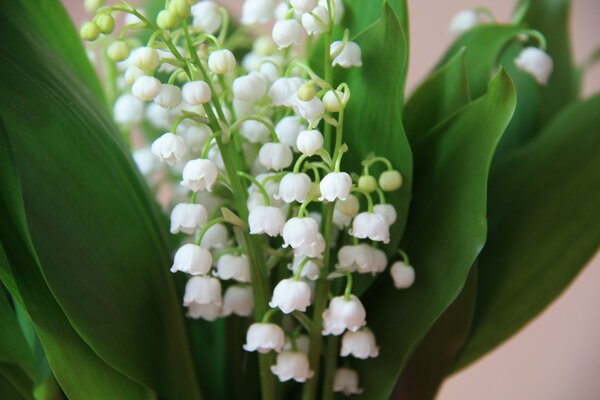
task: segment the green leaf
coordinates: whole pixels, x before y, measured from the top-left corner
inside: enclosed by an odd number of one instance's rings
[[[32,297],[35,283],[39,301],[29,300],[28,313],[37,312],[32,318],[37,326],[43,312],[51,313],[48,318],[67,318],[74,331],[70,332],[73,340],[80,339],[102,360],[126,376],[166,397],[193,399],[199,396],[180,305],[168,268],[170,261],[164,227],[159,224],[158,210],[100,101],[89,92],[77,74],[72,71],[45,42],[43,35],[30,20],[21,16],[19,9],[8,6],[0,16],[0,69],[3,79],[1,83],[0,115],[6,128],[3,135],[12,148],[16,170],[22,185],[24,216],[13,223],[31,235],[31,245],[17,255],[9,256],[12,265],[29,262],[32,269],[41,268],[40,282],[20,274],[21,281],[16,277],[20,292],[27,289]],[[7,253],[14,243],[6,236],[2,243]],[[79,363],[68,363],[59,368],[79,368]],[[53,362],[45,343],[54,372],[58,364]],[[46,302],[53,305],[50,310],[42,310]],[[15,192],[15,186],[8,186],[3,191]],[[33,261],[20,259],[35,254]],[[62,386],[65,382],[56,374]]]
[[[351,34],[355,35],[367,28],[381,17],[382,13],[382,5],[385,4],[391,8],[396,14],[404,31],[406,37],[408,40],[408,8],[406,0],[344,0],[345,8],[343,26],[349,28]]]
[[[502,69],[490,83],[487,94],[452,115],[414,145],[415,173],[411,211],[402,247],[409,255],[416,271],[416,283],[408,290],[395,290],[390,278],[382,277],[366,292],[365,307],[370,310],[367,319],[379,342],[381,353],[378,358],[357,364],[365,391],[362,398],[375,399],[388,399],[397,379],[409,358],[434,323],[457,297],[465,284],[471,267],[484,244],[486,236],[487,176],[494,150],[513,112],[515,105],[514,87],[508,75]]]
[[[428,77],[412,94],[406,104],[403,119],[408,138],[411,143],[425,135],[439,123],[459,109],[469,103],[470,99],[465,60],[465,52],[464,48],[458,52],[446,63],[432,73]]]
[[[499,164],[490,178],[489,237],[488,242],[479,259],[480,279],[474,327],[468,343],[461,355],[456,368],[463,367],[489,351],[516,332],[560,294],[597,250],[600,243],[600,218],[596,208],[600,201],[600,159],[597,153],[600,141],[597,128],[600,124],[600,95],[572,106],[559,115],[540,136]]]
[[[32,384],[31,380],[21,368],[15,364],[5,363],[0,362],[0,398],[12,400],[29,399],[33,400],[32,389]]]
[[[15,312],[2,286],[0,284],[0,333],[0,362],[13,363],[19,365],[31,378],[33,375],[33,356],[31,351],[19,326]]]

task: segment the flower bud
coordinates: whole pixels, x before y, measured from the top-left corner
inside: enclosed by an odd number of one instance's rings
[[[350,194],[346,200],[337,200],[335,206],[339,211],[348,216],[353,217],[357,215],[359,210],[360,206],[358,199],[354,194]]]
[[[290,0],[290,5],[296,10],[302,12],[308,12],[315,8],[317,6],[318,0]]]
[[[144,103],[139,99],[132,95],[127,93],[120,96],[115,102],[113,110],[113,116],[116,123],[120,125],[126,125],[140,123],[143,117]]]
[[[141,100],[148,101],[152,100],[161,93],[162,85],[160,81],[154,77],[144,75],[136,79],[133,85],[131,90],[133,95]]]
[[[327,8],[322,6],[318,6],[311,11],[313,12],[307,12],[302,15],[302,24],[305,29],[309,35],[318,35],[328,30],[329,30],[329,16]]]
[[[173,12],[176,15],[184,19],[188,18],[191,14],[191,8],[189,0],[171,0],[169,4],[169,10]]]
[[[340,392],[347,396],[355,394],[361,394],[364,390],[358,387],[359,381],[358,373],[354,370],[349,368],[338,368],[335,373],[334,378],[334,392]]]
[[[201,1],[191,6],[191,13],[193,17],[193,26],[202,31],[212,34],[219,30],[222,22],[222,17],[217,4],[213,1]]]
[[[201,241],[201,246],[208,249],[220,249],[229,246],[229,237],[227,229],[225,225],[221,223],[216,224],[211,226],[205,233]]]
[[[219,280],[215,278],[206,276],[193,276],[186,284],[183,303],[186,306],[193,303],[200,304],[213,304],[219,306],[222,304],[222,295],[221,284]]]
[[[94,41],[98,38],[100,34],[100,30],[98,26],[93,22],[85,22],[80,29],[80,35],[83,40],[88,41]]]
[[[202,81],[193,81],[185,84],[182,90],[183,99],[187,104],[194,105],[207,104],[211,99],[211,90],[209,86],[206,82]]]
[[[232,314],[244,317],[248,317],[252,315],[254,303],[252,287],[247,285],[245,286],[235,285],[229,287],[225,292],[223,302],[222,316],[228,316]]]
[[[285,335],[282,329],[278,325],[270,323],[253,323],[248,329],[246,337],[246,344],[243,345],[244,350],[251,352],[256,351],[260,353],[267,353],[273,350],[277,352],[281,352],[285,341]]]
[[[367,244],[361,243],[363,244],[351,245],[346,245],[340,248],[338,252],[338,264],[334,267],[338,270],[353,272],[362,272],[370,270],[374,262],[374,257],[373,248]]]
[[[317,130],[305,130],[299,133],[296,143],[298,150],[303,154],[310,156],[314,155],[318,150],[322,149],[324,141],[323,135]]]
[[[553,70],[553,59],[541,49],[534,47],[525,47],[515,60],[515,64],[519,70],[523,71],[529,74],[541,85],[546,85],[547,82]]]
[[[473,9],[468,10],[464,10],[456,14],[452,19],[450,23],[449,30],[451,34],[455,36],[459,36],[475,27],[483,22],[479,14]]]
[[[358,44],[349,40],[345,45],[339,54],[334,58],[332,65],[334,66],[338,65],[344,68],[349,68],[354,66],[358,67],[362,67],[361,54],[361,50]],[[333,56],[344,43],[340,41],[336,41],[331,44],[330,53]]]
[[[354,218],[351,231],[349,232],[351,235],[360,239],[365,239],[367,238],[374,241],[381,241],[387,244],[390,240],[389,225],[385,217],[379,214],[368,212],[364,212],[359,214]]]
[[[342,19],[344,15],[345,9],[343,0],[333,0],[333,15],[334,23],[337,24],[341,23]],[[319,6],[321,6],[328,10],[330,0],[319,0]]]
[[[323,335],[341,335],[347,329],[354,332],[366,325],[366,312],[360,300],[355,295],[350,295],[349,301],[343,296],[334,297],[331,301],[328,308],[323,313]]]
[[[301,245],[314,243],[319,233],[319,227],[316,221],[310,217],[293,217],[286,222],[283,228],[282,234],[284,241],[283,247],[287,247],[290,246],[295,249],[300,247]]]
[[[350,355],[356,358],[362,359],[373,358],[379,356],[379,350],[376,344],[375,337],[372,332],[367,327],[355,332],[347,331],[342,337],[342,342],[340,356],[345,357]]]
[[[173,272],[181,271],[193,275],[203,275],[208,273],[212,265],[212,257],[209,251],[201,247],[194,244],[186,244],[179,248],[175,255],[173,265],[170,271]]]
[[[208,214],[204,206],[200,204],[179,203],[174,207],[171,213],[171,221],[170,232],[174,234],[181,232],[188,234],[193,234],[207,223]]]
[[[182,93],[180,88],[174,85],[168,84],[162,84],[160,93],[153,100],[162,107],[168,109],[172,109],[180,105],[182,101]]]
[[[392,205],[388,204],[378,204],[374,206],[373,211],[377,214],[379,214],[385,217],[389,225],[391,225],[395,222],[397,218],[397,214],[396,210]]]
[[[359,189],[363,190],[369,193],[375,192],[377,188],[377,182],[375,178],[373,176],[369,175],[363,175],[359,178],[358,183],[358,185]]]
[[[284,351],[277,355],[276,364],[271,367],[271,371],[278,377],[279,381],[284,382],[292,379],[297,382],[304,382],[312,377],[314,373],[309,366],[308,356],[304,353],[299,351]]]
[[[231,51],[227,49],[223,49],[212,52],[209,56],[208,63],[209,69],[213,72],[217,74],[222,74],[233,71],[235,69],[236,63],[235,57]]]
[[[401,187],[403,182],[402,176],[399,171],[393,170],[385,171],[380,175],[379,180],[379,185],[383,191],[389,192],[397,190]]]
[[[264,143],[268,141],[271,137],[271,132],[267,126],[260,122],[253,120],[247,120],[241,123],[240,132],[242,136],[246,138],[249,142],[254,143]]]
[[[320,188],[322,195],[319,199],[321,201],[325,200],[332,202],[337,199],[346,200],[349,196],[352,185],[352,180],[349,174],[342,172],[331,172],[322,179],[320,184]]]
[[[247,283],[251,280],[249,260],[246,255],[238,256],[228,254],[224,254],[219,259],[217,265],[217,271],[216,276],[222,280],[226,280],[233,279],[239,282]]]
[[[295,99],[296,94],[302,85],[303,79],[296,77],[292,77],[288,78],[284,77],[274,81],[269,90],[269,97],[271,98],[273,106],[282,106],[291,107]]]
[[[305,312],[307,308],[311,303],[311,290],[308,284],[303,281],[291,278],[282,280],[276,285],[269,305],[272,309],[278,307],[283,313],[288,314],[294,311],[298,311]]]
[[[249,212],[249,222],[250,234],[260,234],[264,233],[272,237],[280,235],[284,227],[285,221],[285,217],[281,209],[271,206],[256,206]]]
[[[160,59],[159,54],[157,50],[149,47],[142,47],[135,50],[133,54],[133,61],[136,66],[145,71],[152,71],[159,67]]]
[[[127,43],[123,41],[117,40],[109,45],[107,49],[107,54],[110,59],[116,62],[122,61],[128,58],[130,54],[130,48]]]
[[[158,163],[155,156],[151,152],[150,148],[146,147],[134,151],[132,155],[138,169],[144,176],[148,176],[158,170]],[[140,100],[134,99],[138,102]]]
[[[343,92],[335,90],[337,91],[328,90],[323,97],[323,102],[325,110],[329,112],[335,113],[340,111],[341,107],[340,103],[337,96],[343,101],[344,96]]]
[[[273,0],[246,0],[243,5],[242,12],[242,16],[240,22],[244,25],[249,25],[260,24],[265,23],[272,19],[274,13],[275,5]]]
[[[175,12],[167,9],[163,9],[157,14],[156,22],[159,28],[166,30],[174,29],[177,25],[179,21],[178,17]]]
[[[305,242],[293,250],[295,250],[293,255],[298,256],[312,258],[321,258],[325,249],[326,244],[323,235],[320,233],[318,233],[315,238],[312,242]]]
[[[134,65],[130,65],[125,72],[125,80],[127,84],[132,85],[133,85],[136,80],[140,77],[146,74],[145,73],[145,72],[136,66]]]
[[[255,102],[261,99],[266,94],[267,88],[267,83],[261,74],[257,72],[251,72],[250,74],[236,78],[233,83],[233,89],[234,97],[242,101],[251,102]]]
[[[287,203],[297,202],[302,203],[307,199],[311,186],[312,181],[308,175],[304,173],[287,173],[281,180],[279,187],[279,193],[275,195],[275,198],[281,199]]]
[[[318,124],[321,119],[324,112],[324,107],[322,102],[319,98],[315,96],[311,100],[307,101],[303,101],[296,97],[295,101],[292,103],[292,107],[296,113],[306,120],[314,126]]]
[[[212,191],[212,187],[216,181],[218,174],[217,167],[214,162],[204,159],[195,159],[187,162],[183,170],[182,175],[183,179],[182,180],[181,185],[186,187],[195,192],[201,191],[203,190]]]
[[[395,287],[399,289],[403,289],[412,286],[415,280],[415,272],[412,266],[408,265],[401,261],[397,261],[390,267],[390,273],[392,277]]]
[[[259,152],[259,161],[265,168],[275,170],[277,171],[290,166],[293,160],[293,155],[290,147],[282,143],[265,143],[261,148]]]
[[[171,166],[174,166],[177,162],[182,160],[187,155],[187,146],[184,139],[169,132],[167,132],[158,138],[153,142],[151,147],[152,153]]]
[[[94,21],[101,33],[106,34],[110,34],[114,29],[115,23],[114,19],[110,14],[106,13],[99,13],[94,19]]]
[[[302,27],[300,23],[295,20],[291,19],[276,22],[273,28],[272,35],[273,40],[277,44],[280,49],[288,47],[292,45],[299,45],[302,40]]]
[[[91,14],[95,13],[104,3],[104,0],[85,0],[84,3],[84,7],[87,12]]]
[[[299,89],[297,93],[298,100],[299,99],[303,101],[308,101],[312,100],[315,96],[316,94],[316,90],[313,84],[308,82],[305,82]]]

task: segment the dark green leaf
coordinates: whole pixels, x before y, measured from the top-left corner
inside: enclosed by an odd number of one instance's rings
[[[5,363],[0,363],[0,398],[10,400],[30,399],[33,400],[32,385],[31,379],[27,375],[20,367],[15,364]]]
[[[494,150],[515,108],[514,85],[502,69],[490,83],[487,94],[464,107],[414,144],[415,172],[412,206],[403,244],[416,270],[416,282],[412,288],[402,291],[394,289],[389,278],[382,277],[366,292],[365,305],[369,312],[367,319],[380,344],[381,352],[379,358],[358,364],[365,389],[363,399],[387,399],[392,392],[395,382],[408,359],[434,323],[457,297],[465,284],[470,269],[484,244],[486,236],[487,176]]]
[[[36,256],[29,262],[34,270],[37,266],[44,272],[38,283],[49,287],[35,296],[55,297],[27,304],[28,312],[46,302],[55,302],[49,318],[67,318],[76,333],[100,358],[125,375],[167,397],[193,399],[199,396],[180,306],[168,269],[170,261],[163,226],[159,225],[156,207],[101,103],[88,91],[78,75],[69,68],[45,42],[43,35],[29,19],[22,18],[18,8],[8,6],[0,15],[0,71],[2,75],[0,113],[6,129],[4,134],[13,151],[16,170],[21,179],[25,214],[16,224],[31,234],[31,248],[25,247],[18,257]],[[21,276],[22,280],[16,279],[21,293],[25,285],[30,292],[35,279]],[[7,238],[2,242],[7,253],[14,243]],[[53,370],[58,368],[45,345]],[[11,265],[22,265],[22,260],[14,256]],[[74,369],[77,363],[59,366]],[[14,186],[2,191],[15,191]]]
[[[600,95],[568,108],[555,119],[540,136],[501,162],[490,178],[489,240],[479,260],[479,292],[473,331],[456,367],[463,367],[487,352],[512,335],[548,305],[571,281],[596,251],[600,243],[600,219],[597,208],[600,203],[600,167],[598,127],[600,123]]]
[[[31,378],[33,375],[33,355],[18,324],[17,317],[9,299],[6,295],[4,288],[0,284],[0,362],[13,363],[19,365]]]

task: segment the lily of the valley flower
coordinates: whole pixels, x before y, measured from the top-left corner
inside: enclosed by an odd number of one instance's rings
[[[174,257],[174,262],[170,271],[173,272],[179,271],[187,273],[191,275],[203,275],[208,273],[212,265],[212,256],[208,250],[194,244],[186,244],[179,248]]]
[[[227,49],[223,49],[221,50],[217,50],[213,52],[209,55],[208,62],[209,69],[213,72],[217,74],[222,74],[233,71],[235,69],[236,63],[235,57],[231,51]]]
[[[389,224],[384,216],[373,212],[362,212],[355,217],[353,221],[352,228],[350,232],[351,235],[360,239],[369,239],[375,241],[380,241],[387,244],[390,240]]]
[[[397,213],[395,207],[389,204],[376,204],[373,209],[374,213],[384,216],[388,224],[389,225],[390,225],[394,224],[397,218]]]
[[[285,217],[281,209],[271,206],[255,206],[250,212],[248,221],[251,234],[260,234],[264,233],[272,237],[275,237],[280,235],[284,227],[285,221]]]
[[[245,0],[242,10],[242,16],[240,22],[245,25],[249,25],[260,24],[268,22],[273,18],[275,8],[275,4],[273,0]]]
[[[209,102],[211,98],[211,90],[209,86],[206,82],[202,81],[193,81],[185,84],[182,91],[183,99],[187,104],[192,105],[197,105],[204,104]]]
[[[313,281],[318,279],[320,275],[321,268],[316,262],[312,261],[307,261],[304,265],[301,272],[300,277]],[[294,255],[293,262],[288,267],[295,274],[301,264],[304,260],[306,256],[300,255]]]
[[[366,312],[360,300],[355,295],[351,295],[347,301],[344,296],[334,297],[330,302],[329,306],[323,313],[323,335],[341,335],[346,329],[354,332],[366,325]]]
[[[293,380],[297,382],[304,382],[312,377],[314,373],[310,368],[307,355],[305,353],[298,351],[284,351],[277,355],[276,365],[271,366],[271,370],[278,378],[282,382]]]
[[[541,85],[546,85],[553,70],[553,61],[551,57],[541,49],[534,47],[525,47],[514,61],[517,68],[529,74]]]
[[[171,213],[171,223],[170,232],[174,234],[181,232],[189,234],[192,234],[204,226],[207,221],[207,212],[204,206],[200,204],[179,203],[174,207]]]
[[[155,140],[152,144],[151,149],[152,153],[171,166],[173,166],[179,161],[183,160],[187,154],[187,147],[184,139],[172,133],[167,132]]]
[[[296,94],[298,90],[303,83],[303,79],[296,77],[284,77],[278,79],[273,82],[269,90],[269,96],[274,106],[282,106],[291,107],[293,103]]]
[[[132,55],[134,65],[143,70],[149,72],[154,70],[158,67],[160,63],[160,59],[159,54],[157,50],[149,47],[142,47],[135,50]]]
[[[131,90],[133,95],[139,99],[145,101],[149,101],[153,100],[158,96],[161,91],[162,85],[160,81],[157,78],[150,76],[143,75],[136,79],[132,86]]]
[[[271,351],[281,352],[282,351],[285,339],[285,335],[281,327],[272,323],[253,323],[248,329],[246,337],[246,344],[243,345],[244,350],[251,352],[256,351],[260,353],[267,353]]]
[[[220,281],[215,278],[207,276],[194,276],[188,280],[185,289],[184,300],[184,305],[189,305],[193,303],[200,304],[213,304],[217,306],[221,306],[222,302],[221,285]]]
[[[261,72],[252,72],[249,74],[236,78],[233,83],[233,92],[236,99],[247,102],[255,102],[261,99],[267,93],[267,83]]]
[[[245,286],[236,285],[228,287],[225,292],[223,300],[222,315],[227,316],[232,314],[245,317],[251,316],[254,307],[252,287],[247,285]]]
[[[312,182],[309,176],[304,173],[289,173],[282,178],[279,185],[279,193],[275,196],[287,203],[297,202],[301,203],[305,201],[307,198],[311,188]]]
[[[282,234],[284,241],[284,247],[290,246],[295,249],[305,244],[309,245],[315,242],[319,233],[319,227],[316,221],[310,217],[295,217],[288,220],[283,228]]]
[[[294,311],[298,311],[305,312],[307,307],[311,304],[311,290],[308,284],[303,281],[291,278],[282,280],[275,286],[272,298],[269,304],[270,307],[274,308],[278,307],[283,313],[288,314]]]
[[[185,166],[182,173],[183,180],[182,180],[181,185],[186,187],[195,192],[204,190],[211,191],[213,186],[216,181],[218,174],[217,166],[212,161],[204,159],[195,159],[188,162]]]
[[[363,392],[363,388],[359,388],[359,379],[358,374],[355,370],[348,368],[338,368],[335,373],[333,387],[334,392],[340,392],[347,396],[354,394],[360,394]]]
[[[412,266],[408,265],[401,261],[396,261],[390,268],[390,273],[392,277],[395,287],[399,289],[403,289],[412,286],[415,280],[415,272]]]
[[[272,36],[273,39],[280,49],[288,47],[294,45],[299,45],[302,40],[302,25],[297,21],[293,19],[277,21],[273,27]]]
[[[293,160],[293,154],[289,146],[282,143],[265,143],[261,148],[259,152],[259,161],[265,168],[277,171],[290,166]]]
[[[319,200],[326,200],[332,202],[338,199],[342,200],[346,200],[350,194],[350,192],[352,185],[352,178],[345,172],[331,172],[322,179],[320,183],[320,190],[322,195]]]
[[[300,133],[307,128],[306,124],[302,122],[301,118],[297,116],[290,116],[282,118],[275,127],[275,131],[280,142],[283,143],[296,150],[297,140]]]
[[[310,12],[303,13],[301,18],[302,24],[308,35],[318,35],[324,32],[329,29],[329,16],[327,8],[321,6],[317,6]]]
[[[324,141],[323,136],[320,131],[316,130],[304,130],[299,133],[297,138],[296,145],[298,149],[301,153],[305,155],[310,156],[314,155],[318,150],[322,149]]]
[[[451,33],[455,36],[459,36],[475,27],[483,22],[480,14],[476,10],[470,9],[468,10],[464,10],[456,14],[453,18],[450,23],[449,29]]]
[[[180,105],[183,99],[182,96],[182,92],[180,88],[174,85],[168,84],[162,84],[160,92],[153,100],[162,107],[168,109],[172,109]]]
[[[218,30],[222,22],[222,17],[218,9],[218,5],[214,1],[204,0],[191,6],[191,14],[193,17],[193,26],[202,31],[212,34]]]
[[[342,342],[340,356],[344,357],[351,356],[361,359],[373,358],[379,356],[379,348],[377,347],[375,337],[371,330],[367,328],[363,328],[355,332],[350,331],[346,331],[342,337]]]
[[[194,319],[203,319],[207,321],[213,321],[221,316],[222,306],[211,303],[212,304],[199,304],[193,302],[187,305],[188,309],[187,316]]]
[[[360,47],[356,42],[348,41],[344,46],[340,53],[336,56],[332,63],[333,67],[334,66],[338,65],[344,68],[357,67],[362,67],[361,55],[361,51]],[[344,43],[340,41],[336,41],[331,44],[330,53],[334,55]]]
[[[238,256],[228,254],[224,254],[219,259],[217,263],[217,269],[216,276],[223,280],[233,279],[239,282],[247,283],[251,281],[249,260],[246,255]]]

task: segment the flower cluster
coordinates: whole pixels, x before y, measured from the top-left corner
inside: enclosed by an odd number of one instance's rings
[[[363,160],[361,171],[344,171],[344,158],[350,150],[344,142],[344,114],[351,99],[351,88],[345,83],[333,85],[332,69],[362,67],[360,44],[349,40],[348,32],[334,41],[333,27],[341,22],[344,10],[341,0],[292,0],[276,4],[274,0],[245,0],[242,11],[242,34],[258,32],[257,25],[273,24],[270,36],[258,36],[251,49],[244,49],[236,33],[230,34],[228,12],[213,1],[170,0],[153,21],[127,3],[96,8],[94,20],[82,25],[81,37],[92,42],[105,34],[106,54],[119,73],[115,85],[114,118],[133,143],[152,143],[137,147],[133,158],[163,198],[170,198],[170,233],[181,235],[183,243],[175,252],[171,271],[188,274],[183,303],[190,318],[210,320],[234,315],[253,318],[243,347],[247,352],[278,353],[271,371],[281,381],[310,382],[319,364],[322,336],[340,336],[339,356],[363,360],[379,356],[376,334],[367,324],[368,312],[353,288],[353,277],[363,274],[375,277],[387,270],[396,289],[407,289],[415,282],[415,272],[404,252],[388,248],[398,216],[394,205],[386,202],[386,194],[400,189],[404,180],[389,159],[370,154]],[[553,66],[542,49],[527,47],[514,63],[542,84],[546,82]],[[332,390],[348,395],[361,393],[357,371],[345,366],[334,371]],[[304,48],[322,34],[326,46],[324,75],[315,74],[306,61]],[[452,32],[461,33],[482,23],[481,15],[469,10],[452,21]],[[115,12],[127,14],[120,34],[110,36],[115,27]],[[149,40],[141,44],[135,32],[150,30]]]

